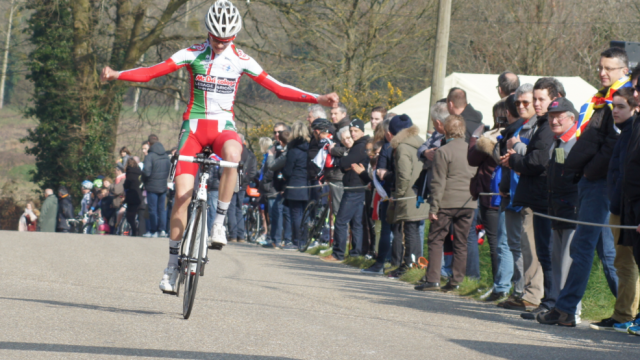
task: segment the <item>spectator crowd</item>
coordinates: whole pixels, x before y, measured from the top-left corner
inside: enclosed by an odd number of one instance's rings
[[[419,291],[457,291],[464,278],[480,279],[479,240],[486,238],[490,251],[493,286],[482,298],[504,308],[519,311],[524,319],[570,327],[580,323],[581,305],[596,252],[599,256],[610,291],[616,298],[615,310],[608,319],[591,324],[591,328],[640,334],[639,306],[640,220],[640,127],[637,123],[640,65],[630,72],[626,51],[614,47],[602,52],[598,66],[601,89],[579,109],[568,99],[563,84],[553,77],[542,77],[533,84],[521,84],[517,75],[508,71],[499,75],[497,88],[501,99],[493,107],[493,123],[472,107],[463,88],[453,88],[429,109],[433,130],[424,137],[408,115],[388,113],[384,106],[371,109],[369,122],[350,116],[342,102],[328,114],[321,105],[310,106],[305,120],[275,124],[272,136],[260,138],[261,165],[245,141],[242,156],[244,177],[228,209],[227,236],[229,242],[246,242],[245,215],[249,197],[256,197],[263,225],[258,243],[268,249],[298,250],[308,241],[304,214],[310,201],[330,206],[329,224],[311,246],[328,246],[322,261],[341,262],[347,257],[365,256],[376,261],[361,273],[383,276],[388,262],[393,270],[385,274],[394,279],[428,261],[425,275],[415,289]],[[173,195],[168,179],[175,148],[167,152],[154,134],[142,146],[145,160],[135,159],[125,146],[114,169],[115,180],[105,177],[83,182],[81,208],[76,215],[67,188],[45,190],[46,198],[39,213],[29,204],[19,222],[23,230],[39,227],[41,231],[70,231],[71,218],[86,224],[97,213],[98,231],[117,234],[125,220],[133,236],[166,237]],[[211,228],[217,202],[220,170],[213,166],[208,183]]]

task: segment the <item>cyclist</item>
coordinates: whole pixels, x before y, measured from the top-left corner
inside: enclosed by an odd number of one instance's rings
[[[191,96],[183,117],[184,121],[180,135],[179,150],[181,155],[194,156],[206,146],[212,146],[213,151],[227,161],[239,162],[241,158],[242,144],[235,128],[233,107],[240,77],[245,74],[259,84],[285,100],[318,104],[331,107],[337,106],[339,99],[337,94],[318,95],[306,92],[279,82],[265,72],[257,62],[234,45],[233,41],[242,27],[242,20],[238,10],[230,1],[219,0],[209,8],[204,20],[208,31],[208,40],[177,52],[169,59],[155,66],[124,71],[115,71],[108,67],[103,68],[101,81],[120,80],[138,82],[146,82],[185,67],[189,70],[191,77]],[[194,178],[199,166],[195,163],[179,162],[176,170],[175,183],[176,194],[172,212],[168,266],[160,284],[160,289],[166,293],[175,293],[175,284],[178,273],[178,255],[187,217],[187,211],[194,185]],[[209,246],[220,249],[227,242],[223,223],[237,180],[237,169],[225,168],[220,183],[218,204]]]
[[[83,195],[80,208],[79,216],[83,217],[86,214],[90,211],[90,207],[92,203],[91,191],[94,185],[90,180],[84,180],[81,185],[82,186],[81,191]]]

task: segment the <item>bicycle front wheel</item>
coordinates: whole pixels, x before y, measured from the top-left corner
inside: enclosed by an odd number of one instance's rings
[[[203,264],[204,252],[204,248],[206,245],[206,239],[204,238],[206,234],[206,219],[203,217],[207,215],[203,210],[203,204],[199,204],[193,214],[193,219],[191,228],[188,234],[188,244],[186,256],[182,259],[181,274],[184,275],[183,318],[188,319],[192,311],[195,298],[198,281]]]

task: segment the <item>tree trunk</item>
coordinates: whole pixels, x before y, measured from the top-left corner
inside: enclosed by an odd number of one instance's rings
[[[134,97],[133,111],[134,113],[137,112],[138,108],[138,105],[140,97],[141,89],[136,87]],[[145,61],[144,60],[145,55],[143,54],[140,58],[140,62],[141,64]]]
[[[10,43],[12,27],[13,16],[15,9],[14,5],[16,0],[11,0],[8,27],[3,60],[2,71],[2,75],[0,81],[0,109],[4,108],[3,107],[4,101],[4,94],[6,78],[8,63],[8,56],[10,47]]]

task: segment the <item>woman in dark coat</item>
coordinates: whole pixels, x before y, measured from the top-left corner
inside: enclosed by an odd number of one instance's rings
[[[137,163],[131,156],[127,161],[126,166],[126,176],[124,184],[125,196],[125,204],[127,205],[126,218],[131,227],[131,236],[137,236],[138,230],[135,219],[138,209],[142,202],[141,180],[142,172]]]
[[[489,244],[492,263],[492,274],[495,279],[499,262],[497,249],[498,245],[498,233],[500,213],[499,211],[500,201],[500,197],[484,196],[480,196],[479,193],[492,193],[491,184],[497,164],[492,155],[497,141],[497,137],[506,122],[506,106],[504,100],[501,100],[493,106],[494,122],[494,126],[492,130],[488,132],[484,133],[484,124],[477,128],[470,139],[467,159],[470,166],[477,167],[477,173],[471,181],[470,187],[470,191],[474,201],[480,200],[479,209],[480,213],[480,217],[484,226]]]
[[[310,133],[307,125],[301,121],[298,121],[292,125],[291,138],[287,146],[288,149],[285,166],[282,171],[287,187],[285,188],[284,197],[288,204],[291,215],[292,234],[293,234],[292,244],[285,244],[284,249],[291,250],[297,250],[297,247],[303,239],[301,239],[302,233],[301,229],[302,215],[309,199],[309,188],[304,188],[298,189],[289,187],[304,187],[308,186],[307,173],[307,153],[309,149]]]

